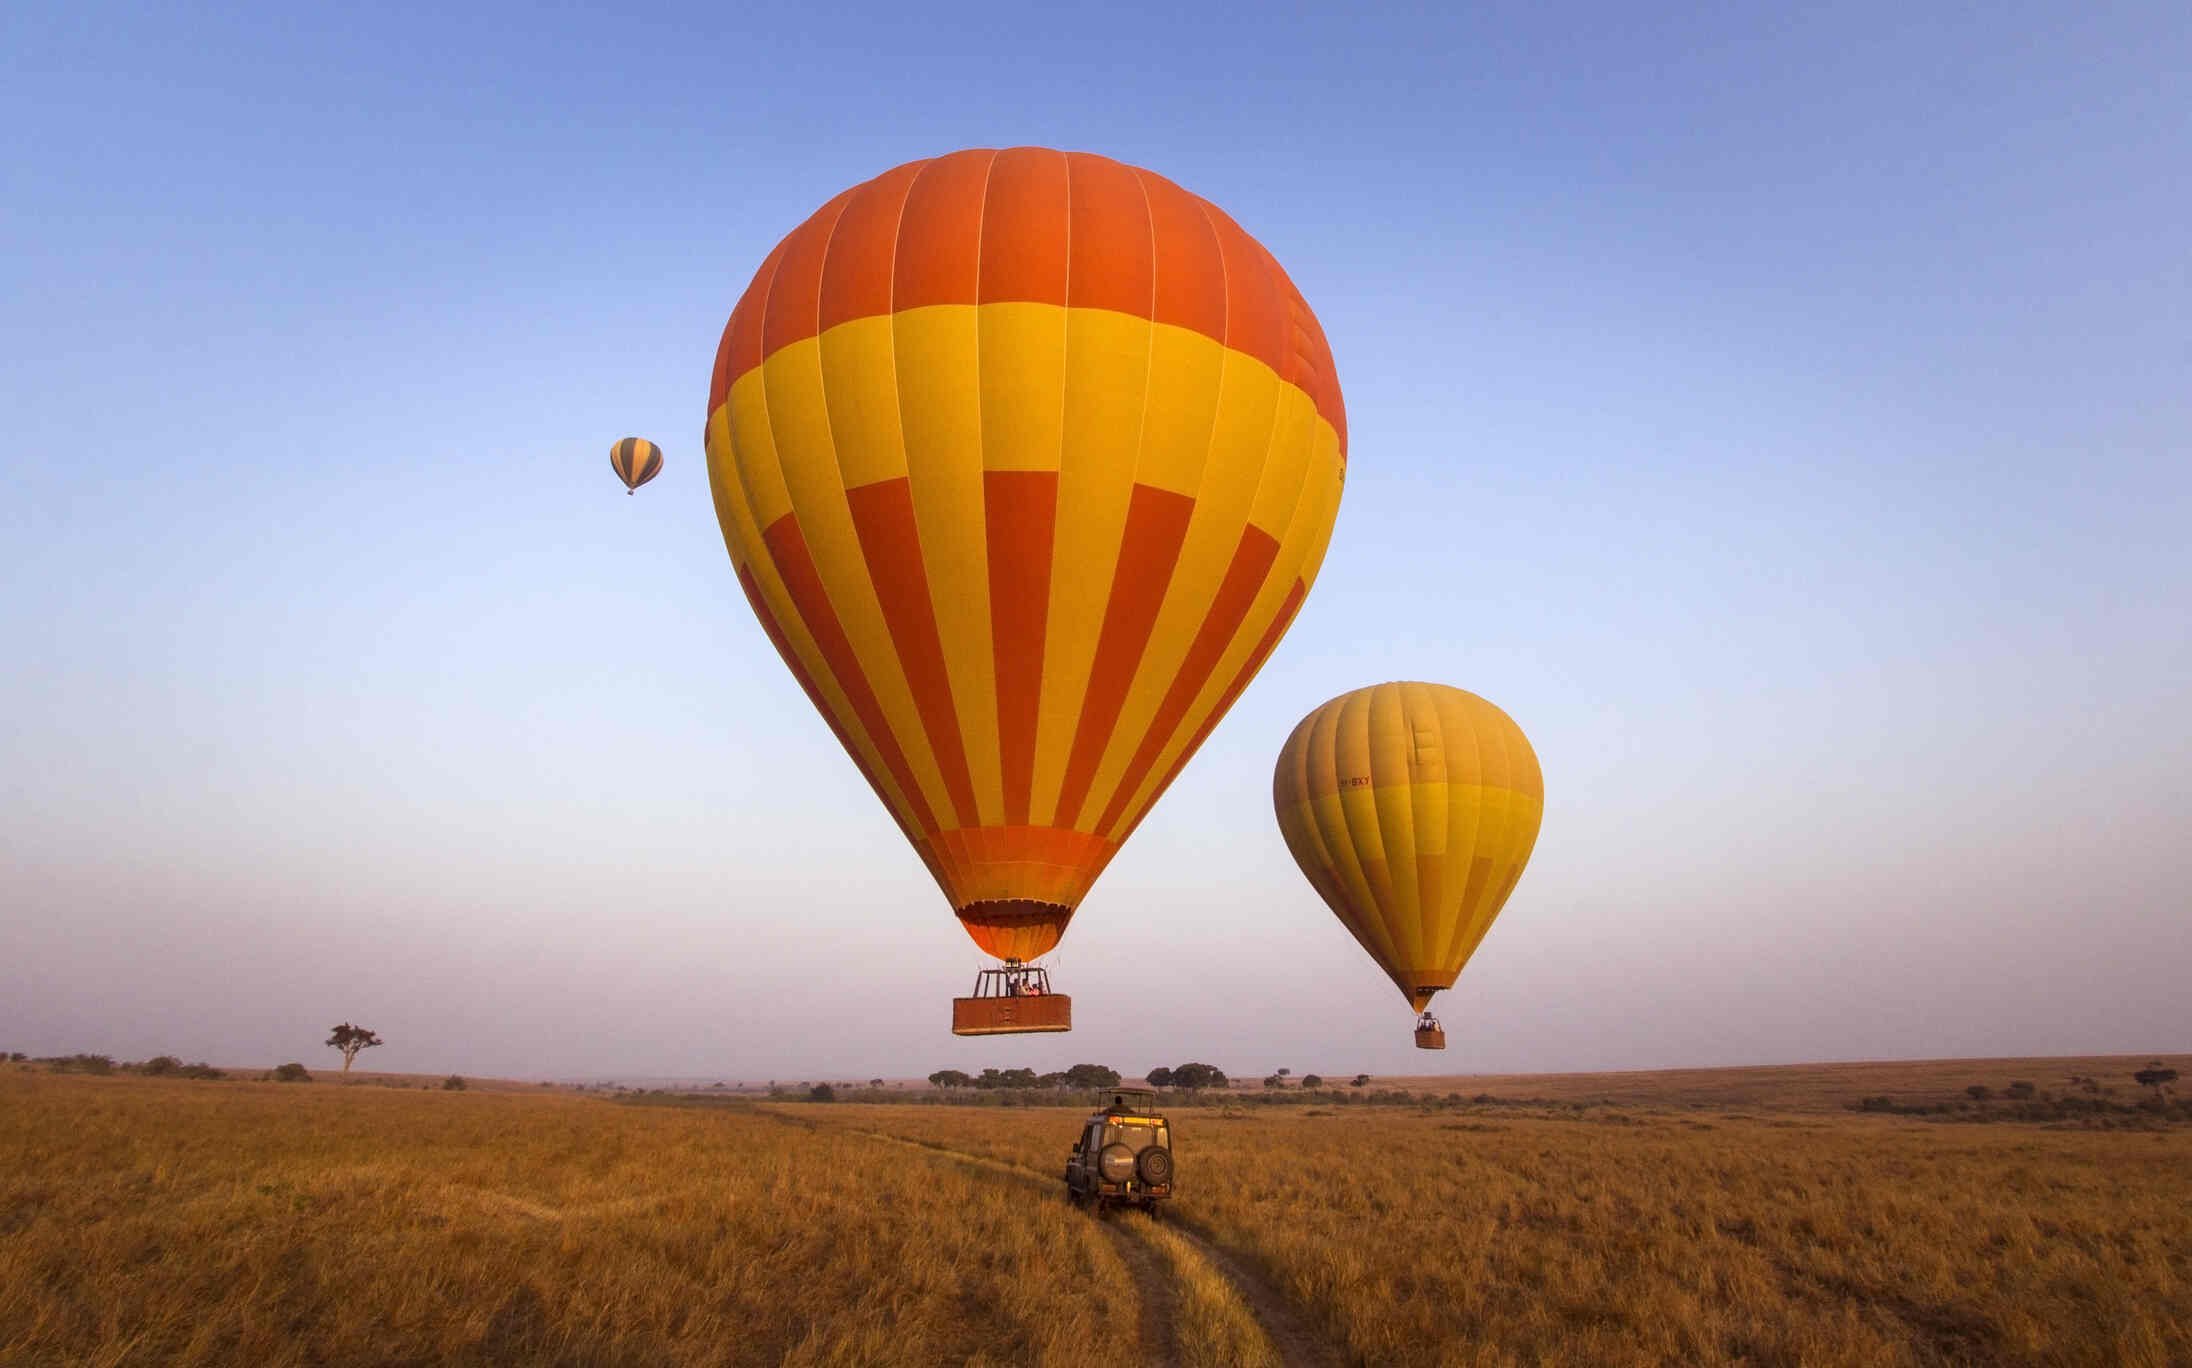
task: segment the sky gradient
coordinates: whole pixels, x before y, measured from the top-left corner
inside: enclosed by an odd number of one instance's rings
[[[1096,1060],[1128,1071],[1204,1058],[1236,1074],[1620,1069],[1858,1058],[2185,1051],[2192,952],[2192,265],[2191,12],[2181,5],[1807,8],[1493,7],[1415,12],[655,7],[639,18],[492,5],[360,12],[31,4],[0,15],[10,153],[0,160],[0,396],[19,454],[0,520],[0,1048],[327,1064],[326,1027],[347,1018],[381,1031],[376,1067],[539,1076],[861,1077]],[[1094,889],[1050,965],[1080,1024],[1071,1036],[956,1041],[946,1011],[984,960],[772,650],[738,592],[709,504],[699,438],[717,335],[767,249],[834,192],[913,157],[1016,142],[1091,150],[1154,169],[1225,208],[1282,261],[1326,327],[1348,404],[1351,476],[1323,576],[1273,659]],[[1392,677],[1453,683],[1500,704],[1537,746],[1548,802],[1533,866],[1442,1010],[1449,1051],[1410,1049],[1407,1009],[1293,869],[1269,808],[1271,763],[1293,723],[1329,696]],[[626,499],[605,455],[627,433],[662,443],[666,473]]]

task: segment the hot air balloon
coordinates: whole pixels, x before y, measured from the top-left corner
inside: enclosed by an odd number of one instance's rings
[[[1004,967],[982,971],[972,997],[954,1000],[954,1030],[966,1034],[1070,1028],[1070,1006],[1029,963],[1055,946],[1092,883],[1271,653],[1315,579],[1335,518],[1344,472],[1345,418],[1328,347],[1314,315],[1272,256],[1220,210],[1152,173],[1088,154],[1020,148],[966,151],[906,164],[835,196],[772,250],[729,318],[715,364],[705,440],[715,507],[737,577],[767,636],[935,878],[969,937]]]
[[[628,495],[660,473],[663,463],[662,451],[655,443],[635,437],[627,437],[612,444],[610,455],[612,469],[627,486]]]
[[[1272,794],[1281,832],[1297,864],[1340,921],[1400,989],[1419,1016],[1415,1043],[1424,1048],[1444,1048],[1444,1031],[1427,1007],[1434,994],[1451,986],[1505,904],[1532,853],[1543,810],[1543,778],[1529,741],[1506,713],[1477,695],[1436,683],[1386,683],[1345,693],[1314,710],[1298,724],[1279,753]]]

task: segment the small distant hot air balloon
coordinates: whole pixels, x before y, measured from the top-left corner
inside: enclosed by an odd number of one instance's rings
[[[1427,1007],[1433,994],[1452,985],[1511,894],[1532,852],[1543,810],[1543,782],[1535,754],[1520,728],[1499,708],[1472,693],[1435,683],[1385,683],[1335,697],[1302,719],[1281,749],[1272,790],[1278,823],[1295,861],[1334,913],[1419,1012],[1416,1042],[1422,1048],[1444,1048],[1444,1031]]]
[[[716,510],[739,582],[773,644],[936,879],[969,937],[1005,967],[982,971],[973,997],[954,1000],[955,1033],[1068,1029],[1069,1006],[1027,962],[1052,949],[1098,875],[1261,667],[1313,584],[1333,527],[1345,472],[1345,420],[1329,347],[1313,314],[1275,259],[1220,210],[1161,177],[1096,155],[1019,148],[965,151],[907,164],[837,195],[772,250],[729,319],[714,368],[705,441]]]
[[[634,437],[628,437],[613,443],[610,454],[612,469],[627,486],[628,495],[660,473],[663,463],[662,449],[650,441]]]

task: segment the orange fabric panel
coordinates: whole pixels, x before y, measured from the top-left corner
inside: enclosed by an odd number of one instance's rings
[[[953,805],[955,825],[968,826],[977,821],[972,782],[929,590],[908,479],[902,477],[848,489],[845,494],[867,567],[923,726]]]
[[[991,164],[996,154],[986,149],[951,154],[925,163],[908,192],[897,239],[893,310],[903,310],[935,304],[973,303],[977,297],[983,205]]]
[[[856,189],[837,221],[822,276],[819,327],[824,331],[845,321],[892,312],[893,270],[901,218],[910,188],[925,163],[914,163],[891,170]]]
[[[768,291],[788,242],[789,237],[776,246],[764,260],[731,315],[724,332],[717,368],[711,384],[709,414],[713,415],[726,401],[732,384],[741,376],[759,366],[764,357],[762,325]]]
[[[1072,306],[1108,309],[1144,318],[1154,315],[1154,266],[1148,207],[1140,178],[1134,170],[1108,158],[1079,154],[1068,159],[1070,188],[1067,233],[1069,256],[1068,304]]]
[[[1001,759],[1006,821],[1015,826],[1028,822],[1036,744],[1059,477],[1056,471],[992,471],[984,473],[987,551]]]
[[[1280,548],[1278,540],[1252,524],[1244,528],[1231,563],[1200,629],[1095,829],[1106,832],[1113,829],[1210,676],[1249,611]]]
[[[1055,948],[1072,916],[1073,909],[1017,901],[975,904],[957,913],[963,927],[979,947],[994,957],[1028,962]]]
[[[1151,811],[1187,763],[1197,753],[1211,731],[1228,713],[1239,695],[1258,672],[1290,625],[1306,595],[1307,585],[1298,578],[1289,591],[1278,613],[1210,714],[1153,792],[1150,801],[1125,831],[1111,834],[1111,840],[1122,845],[1142,819]]]
[[[1154,319],[1224,341],[1227,304],[1223,259],[1214,229],[1201,201],[1162,177],[1148,172],[1139,172],[1148,200],[1156,260]]]
[[[821,280],[832,233],[844,207],[854,192],[847,191],[834,198],[789,237],[767,300],[763,324],[763,347],[766,354],[818,334]]]
[[[856,714],[915,813],[921,831],[932,833],[940,828],[918,786],[827,595],[795,517],[786,514],[763,532],[763,540],[798,613]]]
[[[1207,205],[1203,206],[1215,232],[1223,256],[1226,297],[1226,345],[1266,361],[1283,374],[1282,363],[1291,350],[1285,294],[1270,272],[1268,255],[1223,211]]]
[[[1097,649],[1060,792],[1056,818],[1060,826],[1079,826],[1080,811],[1139,664],[1175,566],[1195,502],[1192,498],[1139,483],[1133,490]]]
[[[1067,289],[1068,172],[1065,154],[1046,149],[1016,148],[1000,152],[992,165],[983,208],[977,302],[1020,301],[1065,304]]]

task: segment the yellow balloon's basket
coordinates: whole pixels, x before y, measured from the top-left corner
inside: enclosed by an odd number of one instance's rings
[[[961,1036],[978,1036],[1071,1031],[1071,997],[1051,992],[1046,970],[1007,960],[1004,968],[979,971],[973,996],[953,998],[952,1032]]]
[[[1446,1034],[1438,1020],[1426,1011],[1419,1018],[1414,1031],[1414,1039],[1417,1049],[1442,1050],[1446,1048]]]

